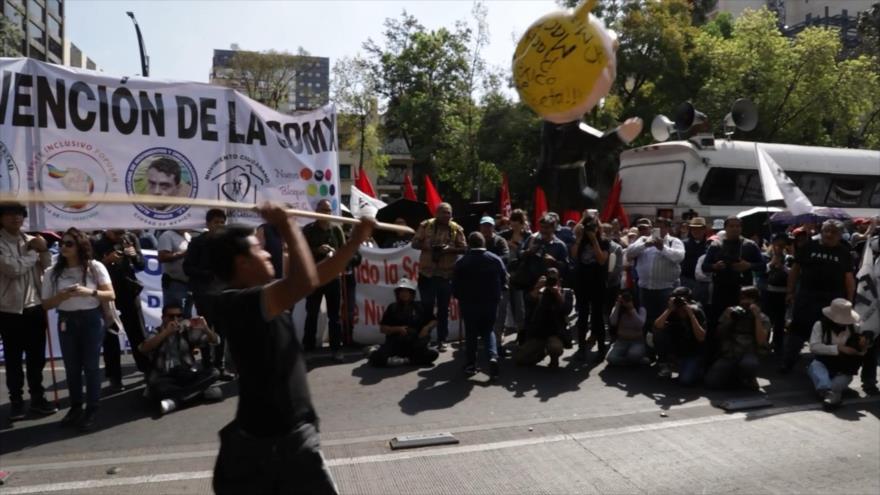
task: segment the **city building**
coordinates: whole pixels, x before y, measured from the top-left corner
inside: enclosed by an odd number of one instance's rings
[[[2,0],[2,15],[10,20],[21,29],[23,37],[22,44],[19,48],[20,55],[43,61],[59,64],[64,63],[64,42],[65,38],[64,23],[64,0]]]
[[[327,104],[329,100],[329,58],[298,55],[291,55],[290,60],[295,73],[289,84],[286,100],[278,110],[288,113],[310,110]],[[233,44],[229,50],[219,49],[214,50],[210,83],[236,89],[246,93],[242,82],[231,66],[235,54],[241,51],[237,45]],[[250,95],[256,99],[260,100],[259,95]]]
[[[755,10],[765,7],[777,14],[780,28],[786,36],[793,37],[807,28],[813,26],[834,28],[840,30],[840,35],[845,47],[850,48],[858,44],[856,29],[858,14],[870,8],[878,0],[718,0],[715,8],[709,15],[716,15],[721,12],[730,12],[735,18],[747,9]]]
[[[93,70],[98,70],[96,63],[82,52],[76,45],[69,41],[65,40],[64,45],[64,65],[72,67]]]
[[[390,202],[403,197],[403,187],[406,174],[409,174],[416,192],[418,195],[419,185],[415,183],[413,171],[413,159],[404,140],[399,138],[386,143],[382,151],[390,157],[384,176],[379,177],[375,170],[366,169],[367,174],[376,191],[378,198],[386,202]],[[351,188],[355,181],[357,172],[359,168],[359,150],[350,150],[340,149],[338,157],[339,161],[339,173],[341,202],[345,205],[349,204]]]

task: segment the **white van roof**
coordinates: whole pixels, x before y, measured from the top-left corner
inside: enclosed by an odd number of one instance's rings
[[[701,149],[689,141],[676,141],[657,143],[624,151],[620,156],[620,168],[634,165],[664,161],[672,157],[679,159],[701,161],[709,166],[722,166],[734,168],[752,169],[756,168],[755,145],[763,148],[785,171],[820,172],[875,176],[880,175],[880,151],[870,150],[806,146],[716,139],[714,149],[706,148]]]

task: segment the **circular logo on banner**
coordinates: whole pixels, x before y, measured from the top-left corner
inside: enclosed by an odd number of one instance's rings
[[[129,193],[169,197],[196,198],[198,191],[198,180],[194,166],[186,156],[175,150],[168,148],[151,148],[140,153],[133,159],[126,172],[125,183],[126,189]],[[144,215],[155,220],[169,220],[179,217],[189,210],[189,206],[169,204],[165,205],[148,205],[134,204],[135,208]]]
[[[41,191],[50,191],[81,195],[84,200],[67,203],[49,203],[44,211],[59,219],[71,222],[86,220],[98,214],[97,205],[88,201],[88,196],[104,194],[110,190],[110,183],[118,180],[114,169],[108,157],[91,143],[75,141],[62,141],[44,146],[41,152],[36,154],[33,161],[33,176],[36,182],[35,188]]]
[[[20,185],[20,172],[9,150],[3,142],[0,142],[0,191],[5,192],[18,193]]]

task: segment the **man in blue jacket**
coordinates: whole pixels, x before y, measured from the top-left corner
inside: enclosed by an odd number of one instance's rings
[[[502,260],[496,255],[487,251],[485,239],[481,233],[473,232],[468,237],[468,252],[455,263],[452,283],[454,296],[458,299],[466,330],[466,360],[465,373],[470,376],[476,374],[477,344],[478,335],[484,339],[489,363],[489,376],[496,377],[499,373],[497,342],[493,330],[502,291],[507,288],[507,273]]]

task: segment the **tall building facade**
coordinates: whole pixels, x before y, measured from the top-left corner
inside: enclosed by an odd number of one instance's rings
[[[20,28],[23,35],[22,45],[18,47],[21,55],[43,61],[59,64],[64,63],[64,42],[65,38],[64,23],[64,16],[65,0],[2,0],[2,15],[10,20],[13,24]]]
[[[295,55],[291,57],[291,66],[295,72],[288,85],[286,102],[278,110],[283,112],[290,113],[309,110],[323,106],[329,102],[329,58],[299,55]],[[239,90],[243,90],[244,86],[232,66],[232,61],[237,52],[241,52],[235,44],[231,49],[214,49],[210,82],[214,84],[229,87]],[[246,53],[260,55],[253,52]]]
[[[792,26],[825,18],[833,18],[839,16],[854,18],[860,12],[868,9],[878,0],[718,0],[713,13],[730,12],[734,17],[738,16],[747,9],[756,10],[766,6],[770,10],[776,12],[779,16],[781,25]]]

